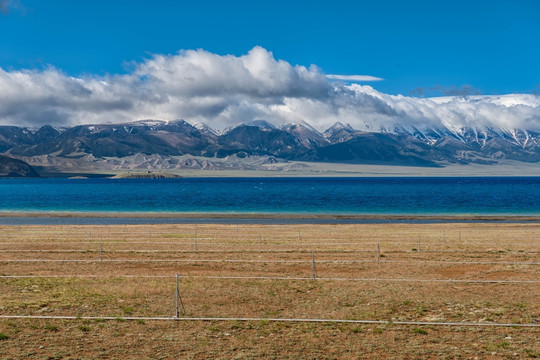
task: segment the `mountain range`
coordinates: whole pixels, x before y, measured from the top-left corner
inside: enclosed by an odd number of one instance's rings
[[[522,129],[464,128],[434,128],[422,129],[397,126],[392,128],[363,131],[352,128],[349,124],[336,123],[321,133],[305,122],[275,125],[263,120],[257,120],[220,131],[216,131],[205,125],[188,123],[182,120],[171,121],[145,120],[127,123],[83,125],[61,128],[47,125],[37,129],[13,126],[0,126],[0,153],[23,161],[47,171],[66,172],[73,170],[170,169],[195,168],[216,169],[255,169],[268,163],[298,161],[364,164],[403,165],[436,167],[451,164],[496,164],[503,159],[529,163],[540,161],[540,133]]]

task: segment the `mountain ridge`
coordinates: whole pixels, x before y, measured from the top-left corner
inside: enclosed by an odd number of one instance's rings
[[[152,158],[151,163],[158,169],[166,164],[165,157],[191,156],[206,158],[207,162],[197,160],[191,163],[200,163],[201,168],[211,167],[212,159],[223,159],[230,156],[240,159],[255,157],[287,161],[329,162],[359,164],[412,165],[433,167],[451,163],[458,164],[496,164],[502,160],[513,160],[526,163],[540,162],[540,132],[525,129],[463,128],[450,129],[445,127],[420,129],[413,127],[395,126],[377,131],[361,131],[341,122],[337,122],[321,133],[304,121],[289,123],[273,124],[265,120],[256,120],[229,128],[221,132],[215,130],[204,124],[191,124],[181,119],[168,121],[147,119],[128,123],[79,125],[71,127],[54,127],[48,124],[37,129],[13,126],[0,126],[0,152],[10,157],[24,159],[33,165],[52,166],[61,169],[63,160],[67,165],[78,159],[90,161],[98,167],[113,158],[130,158],[142,153],[149,162],[150,155],[159,155],[163,158]],[[151,164],[137,161],[146,169]]]

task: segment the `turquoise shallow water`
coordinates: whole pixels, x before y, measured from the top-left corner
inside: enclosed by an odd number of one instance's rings
[[[487,214],[540,215],[540,178],[511,177],[491,178],[194,178],[172,179],[68,179],[60,178],[38,179],[0,179],[0,211],[68,211],[91,212],[189,212],[214,213],[218,212],[241,213],[375,214]]]

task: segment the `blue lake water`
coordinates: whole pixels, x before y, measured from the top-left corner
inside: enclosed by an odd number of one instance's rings
[[[540,178],[522,177],[454,178],[193,178],[171,179],[71,179],[59,178],[35,179],[0,179],[0,211],[33,211],[124,212],[190,212],[213,213],[219,212],[240,213],[287,213],[332,214],[482,214],[540,215]]]

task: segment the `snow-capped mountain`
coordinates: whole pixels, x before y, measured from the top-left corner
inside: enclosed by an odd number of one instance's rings
[[[337,122],[321,133],[306,122],[284,123],[277,125],[264,120],[256,120],[218,132],[204,124],[191,124],[185,121],[144,120],[130,123],[85,125],[68,128],[56,128],[49,125],[34,129],[12,126],[0,126],[0,153],[28,161],[31,165],[52,164],[57,168],[83,160],[92,161],[95,166],[114,160],[120,163],[125,160],[138,166],[154,168],[175,166],[186,166],[208,168],[210,159],[222,159],[232,156],[236,159],[260,158],[270,159],[336,162],[420,165],[427,166],[442,166],[449,163],[471,163],[494,164],[504,159],[526,162],[540,162],[540,133],[524,129],[505,129],[482,127],[447,127],[425,128],[399,126],[395,125],[368,131],[354,128],[350,125]],[[191,160],[173,161],[170,157],[185,156],[202,157],[209,160]]]
[[[331,143],[340,143],[345,142],[353,138],[359,131],[352,128],[350,124],[345,125],[340,122],[337,122],[329,128],[325,130],[323,134],[324,138],[328,140]]]

